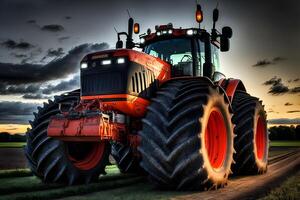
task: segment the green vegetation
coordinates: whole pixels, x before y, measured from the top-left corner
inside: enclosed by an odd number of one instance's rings
[[[117,188],[126,187],[126,186],[136,184],[144,180],[143,177],[126,178],[118,179],[113,181],[109,181],[101,180],[97,183],[86,185],[71,186],[67,187],[58,185],[54,185],[48,184],[48,185],[41,183],[34,177],[29,177],[32,179],[28,179],[15,182],[9,182],[7,179],[6,182],[1,183],[1,185],[10,185],[9,189],[10,191],[10,195],[7,191],[4,193],[8,195],[0,196],[0,199],[5,200],[11,200],[16,199],[20,200],[39,199],[43,199],[43,200],[56,198],[60,198],[75,195],[83,195],[89,193],[113,188]],[[22,189],[19,185],[23,184]],[[35,191],[38,190],[37,192],[28,192],[31,191]],[[0,190],[3,194],[4,190]],[[17,191],[19,193],[14,193]]]
[[[27,144],[24,142],[0,142],[0,148],[21,148],[25,146]]]
[[[11,134],[7,132],[0,132],[0,142],[26,142],[26,136],[22,134],[23,135],[19,134]]]
[[[270,146],[273,147],[300,147],[300,141],[271,141],[271,142]]]
[[[283,183],[280,187],[276,188],[269,193],[266,197],[259,199],[262,200],[287,200],[285,199],[292,200],[296,200],[300,198],[300,170],[297,174],[289,178],[285,181]]]
[[[282,141],[286,140],[289,141],[289,140],[293,141],[296,140],[300,141],[300,125],[295,126],[291,125],[293,126],[278,126],[270,127],[269,129],[269,133],[270,133],[269,137],[271,141],[274,140],[284,140]]]
[[[18,170],[12,169],[14,170],[0,170],[0,178],[18,177],[22,177],[31,176],[32,174],[30,170],[31,169],[16,169]]]

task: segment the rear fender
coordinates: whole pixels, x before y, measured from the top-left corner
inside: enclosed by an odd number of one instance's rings
[[[220,86],[225,90],[228,97],[231,103],[233,99],[236,92],[237,91],[242,91],[246,92],[246,89],[242,81],[238,79],[224,79],[226,78],[219,80],[218,85]]]

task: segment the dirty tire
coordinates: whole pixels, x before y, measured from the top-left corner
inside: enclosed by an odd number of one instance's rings
[[[193,190],[206,190],[219,188],[225,185],[231,172],[231,166],[233,159],[233,126],[231,122],[231,118],[229,102],[222,89],[206,79],[202,78],[197,79],[178,79],[170,81],[164,84],[158,92],[156,97],[152,99],[146,116],[143,120],[143,129],[138,133],[141,137],[141,143],[139,150],[142,156],[141,166],[149,175],[149,179],[158,187],[164,189]],[[220,138],[217,140],[210,138],[219,134]],[[217,119],[221,119],[219,126],[216,126]],[[222,131],[217,128],[222,127]],[[215,154],[211,149],[215,150]],[[218,118],[216,113],[219,113]]]
[[[253,97],[246,93],[239,90],[235,95],[233,100],[232,107],[234,112],[233,121],[236,125],[234,129],[236,136],[234,142],[234,147],[237,153],[233,156],[236,163],[233,167],[233,172],[236,174],[258,174],[265,173],[267,169],[268,155],[268,150],[269,144],[267,128],[266,123],[266,113],[262,104],[256,97]]]
[[[139,165],[139,161],[137,157],[134,156],[132,150],[130,146],[126,146],[122,144],[118,143],[113,143],[111,146],[111,154],[115,160],[118,167],[121,173],[138,173],[142,171]]]
[[[108,158],[110,151],[110,145],[106,143],[80,143],[76,143],[64,142],[47,136],[47,128],[49,123],[50,117],[59,113],[59,103],[64,103],[77,104],[79,100],[80,91],[78,90],[64,94],[60,96],[56,96],[54,101],[50,101],[44,104],[43,108],[38,107],[38,113],[34,113],[34,120],[30,122],[32,128],[26,132],[27,144],[24,149],[28,163],[33,173],[47,183],[62,183],[70,185],[77,184],[87,183],[98,180],[99,174],[104,172],[104,168],[108,162]],[[97,153],[101,152],[101,158],[91,154],[98,159],[91,159],[91,156],[87,156],[86,162],[79,162],[78,158],[75,159],[71,156],[76,154],[84,156],[89,146],[91,151],[92,152]]]

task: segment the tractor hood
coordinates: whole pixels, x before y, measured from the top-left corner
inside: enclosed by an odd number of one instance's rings
[[[118,50],[111,50],[93,53],[86,55],[81,62],[81,88],[82,96],[110,95],[111,94],[128,94],[145,98],[150,98],[155,91],[159,83],[170,78],[170,64],[167,63],[159,59],[144,53],[133,50],[123,49]]]

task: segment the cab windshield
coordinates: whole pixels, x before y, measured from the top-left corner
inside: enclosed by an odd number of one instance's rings
[[[172,39],[160,41],[148,45],[144,48],[144,52],[148,54],[161,59],[171,64],[172,66],[172,77],[177,76],[192,76],[193,74],[193,70],[192,47],[192,41],[193,40],[184,38],[185,39]]]

